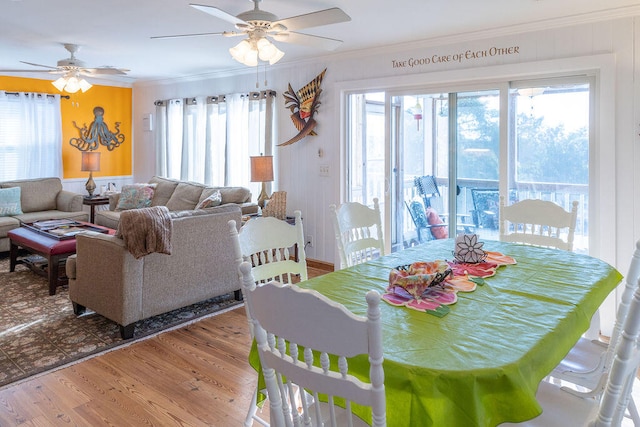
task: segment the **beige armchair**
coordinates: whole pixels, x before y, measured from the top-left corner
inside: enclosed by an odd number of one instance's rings
[[[90,232],[81,233],[77,237],[77,254],[69,257],[66,268],[69,279],[69,295],[77,315],[82,314],[87,307],[119,324],[122,338],[132,338],[137,321],[183,307],[217,296],[234,292],[236,299],[241,299],[237,267],[238,261],[234,258],[233,241],[228,229],[228,221],[232,219],[241,224],[241,207],[231,205],[199,210],[172,212],[171,254],[152,253],[137,259],[127,250],[123,240],[112,235]]]

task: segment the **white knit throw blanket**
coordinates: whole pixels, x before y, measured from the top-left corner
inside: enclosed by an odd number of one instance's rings
[[[164,206],[157,206],[145,208],[126,210],[121,213],[117,232],[116,236],[122,238],[128,251],[137,259],[154,252],[171,255],[171,245],[172,223],[168,208]]]

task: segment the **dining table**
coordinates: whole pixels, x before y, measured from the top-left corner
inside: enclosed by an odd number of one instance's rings
[[[448,313],[439,316],[402,306],[380,302],[382,324],[387,425],[391,427],[426,426],[450,427],[495,426],[505,422],[520,422],[536,417],[542,410],[536,399],[538,385],[564,357],[589,326],[593,316],[607,296],[620,283],[622,276],[615,268],[603,261],[587,255],[553,249],[496,241],[485,241],[483,249],[512,257],[517,263],[498,267],[493,276],[484,278],[472,292],[457,292],[457,301],[448,307]],[[366,317],[365,294],[372,289],[384,294],[389,284],[390,272],[397,267],[419,262],[454,259],[454,239],[431,241],[360,264],[301,282],[297,286],[315,291],[343,305],[355,314]],[[349,372],[364,379],[368,378],[368,361],[365,357],[349,360]],[[254,346],[250,354],[250,363],[260,371],[259,358]],[[364,410],[360,415],[366,420],[371,416]]]

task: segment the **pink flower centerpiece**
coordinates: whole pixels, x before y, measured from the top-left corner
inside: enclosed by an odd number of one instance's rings
[[[445,306],[457,302],[456,293],[444,287],[445,280],[452,275],[448,262],[439,260],[430,262],[416,262],[412,264],[395,268],[391,270],[389,278],[389,285],[382,298],[390,304],[407,307],[421,311],[427,311],[433,314],[443,316],[450,310]]]
[[[484,278],[490,277],[495,274],[498,267],[516,263],[515,259],[497,252],[483,251],[482,256],[483,260],[479,262],[467,263],[456,260],[452,261],[439,260],[427,262],[418,262],[392,269],[389,276],[389,284],[382,298],[391,305],[402,306],[441,317],[445,316],[451,310],[448,306],[457,302],[457,292],[473,292],[478,284],[484,284]],[[476,242],[470,242],[473,247]]]

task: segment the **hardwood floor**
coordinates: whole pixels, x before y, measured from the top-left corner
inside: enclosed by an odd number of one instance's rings
[[[251,339],[243,306],[179,329],[163,333],[154,337],[27,381],[0,391],[0,426],[48,426],[52,425],[103,426],[177,425],[188,426],[242,426],[258,376],[247,362]],[[331,266],[309,260],[309,278],[326,273]]]

